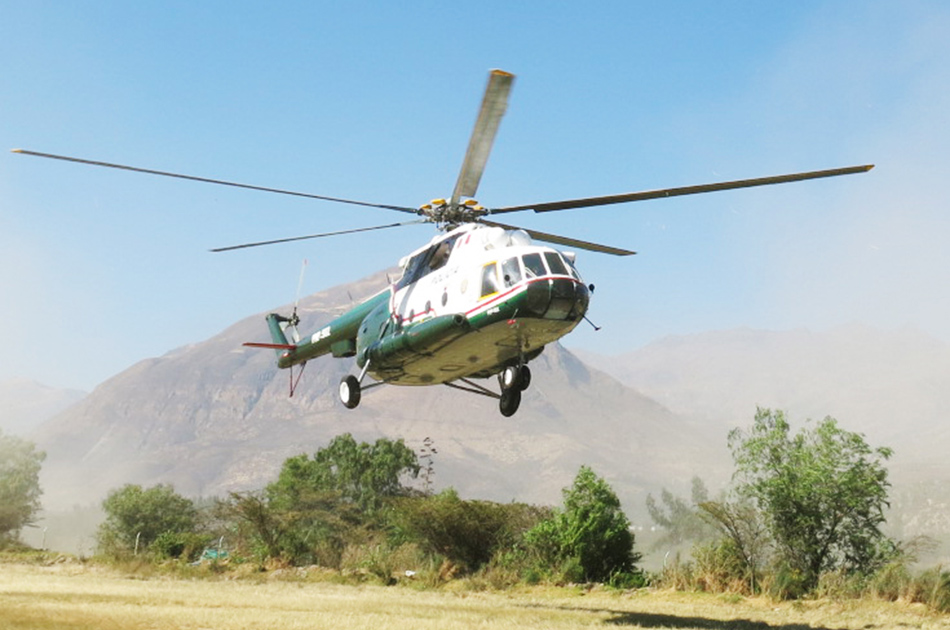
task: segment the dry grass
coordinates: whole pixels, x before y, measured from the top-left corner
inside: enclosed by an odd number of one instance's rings
[[[402,587],[352,586],[321,582],[268,580],[259,581],[211,579],[189,580],[156,577],[143,579],[111,570],[76,564],[45,566],[0,563],[0,627],[7,629],[49,629],[64,630],[226,629],[369,628],[445,629],[462,628],[565,628],[625,625],[644,628],[715,629],[739,628],[745,630],[816,628],[950,628],[950,616],[933,614],[921,605],[869,601],[777,603],[766,600],[664,591],[639,591],[625,594],[598,590],[590,591],[536,587],[496,593],[458,590],[423,591]]]

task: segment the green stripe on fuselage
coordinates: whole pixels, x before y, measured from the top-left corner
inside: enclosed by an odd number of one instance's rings
[[[311,335],[309,339],[297,345],[295,350],[289,352],[278,360],[278,367],[286,368],[332,352],[333,346],[352,340],[355,348],[355,341],[361,324],[366,316],[379,305],[388,302],[390,295],[390,290],[386,289],[345,313]]]

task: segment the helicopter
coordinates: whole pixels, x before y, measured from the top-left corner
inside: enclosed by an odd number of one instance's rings
[[[487,208],[474,199],[516,77],[502,70],[492,70],[452,196],[436,199],[419,207],[397,206],[272,188],[19,149],[15,153],[143,173],[393,211],[417,217],[403,222],[235,245],[209,250],[217,252],[425,223],[434,224],[439,233],[426,244],[400,259],[401,276],[381,291],[354,306],[308,336],[300,337],[296,305],[290,315],[271,313],[265,317],[271,341],[244,343],[248,347],[275,350],[278,368],[290,370],[290,396],[294,394],[306,363],[322,356],[354,358],[359,375],[347,374],[339,384],[339,399],[348,410],[359,406],[363,391],[382,385],[418,386],[441,385],[496,399],[503,417],[515,414],[532,379],[529,364],[549,345],[568,334],[586,318],[594,286],[586,284],[577,270],[575,249],[617,256],[631,256],[635,251],[497,222],[494,216],[525,211],[544,213],[861,173],[873,169],[873,164],[580,199]],[[497,377],[497,392],[482,382]],[[550,245],[572,248],[563,251]]]

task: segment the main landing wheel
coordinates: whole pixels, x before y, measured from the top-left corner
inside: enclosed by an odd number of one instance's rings
[[[361,398],[361,386],[357,378],[351,375],[348,375],[341,380],[339,388],[339,393],[341,401],[346,408],[353,409],[359,405]]]
[[[503,391],[512,390],[525,391],[531,383],[531,372],[527,365],[511,366],[505,368],[500,374],[500,383]]]
[[[501,413],[504,417],[509,417],[515,414],[519,407],[522,397],[520,388],[512,388],[511,389],[507,389],[502,392],[499,405]]]

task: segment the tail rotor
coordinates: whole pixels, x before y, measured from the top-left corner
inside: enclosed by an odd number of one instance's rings
[[[291,338],[294,344],[298,344],[300,340],[300,335],[297,327],[300,321],[298,314],[298,307],[302,290],[305,274],[308,263],[308,259],[303,259],[300,272],[292,314],[287,323],[287,328],[290,332]]]

